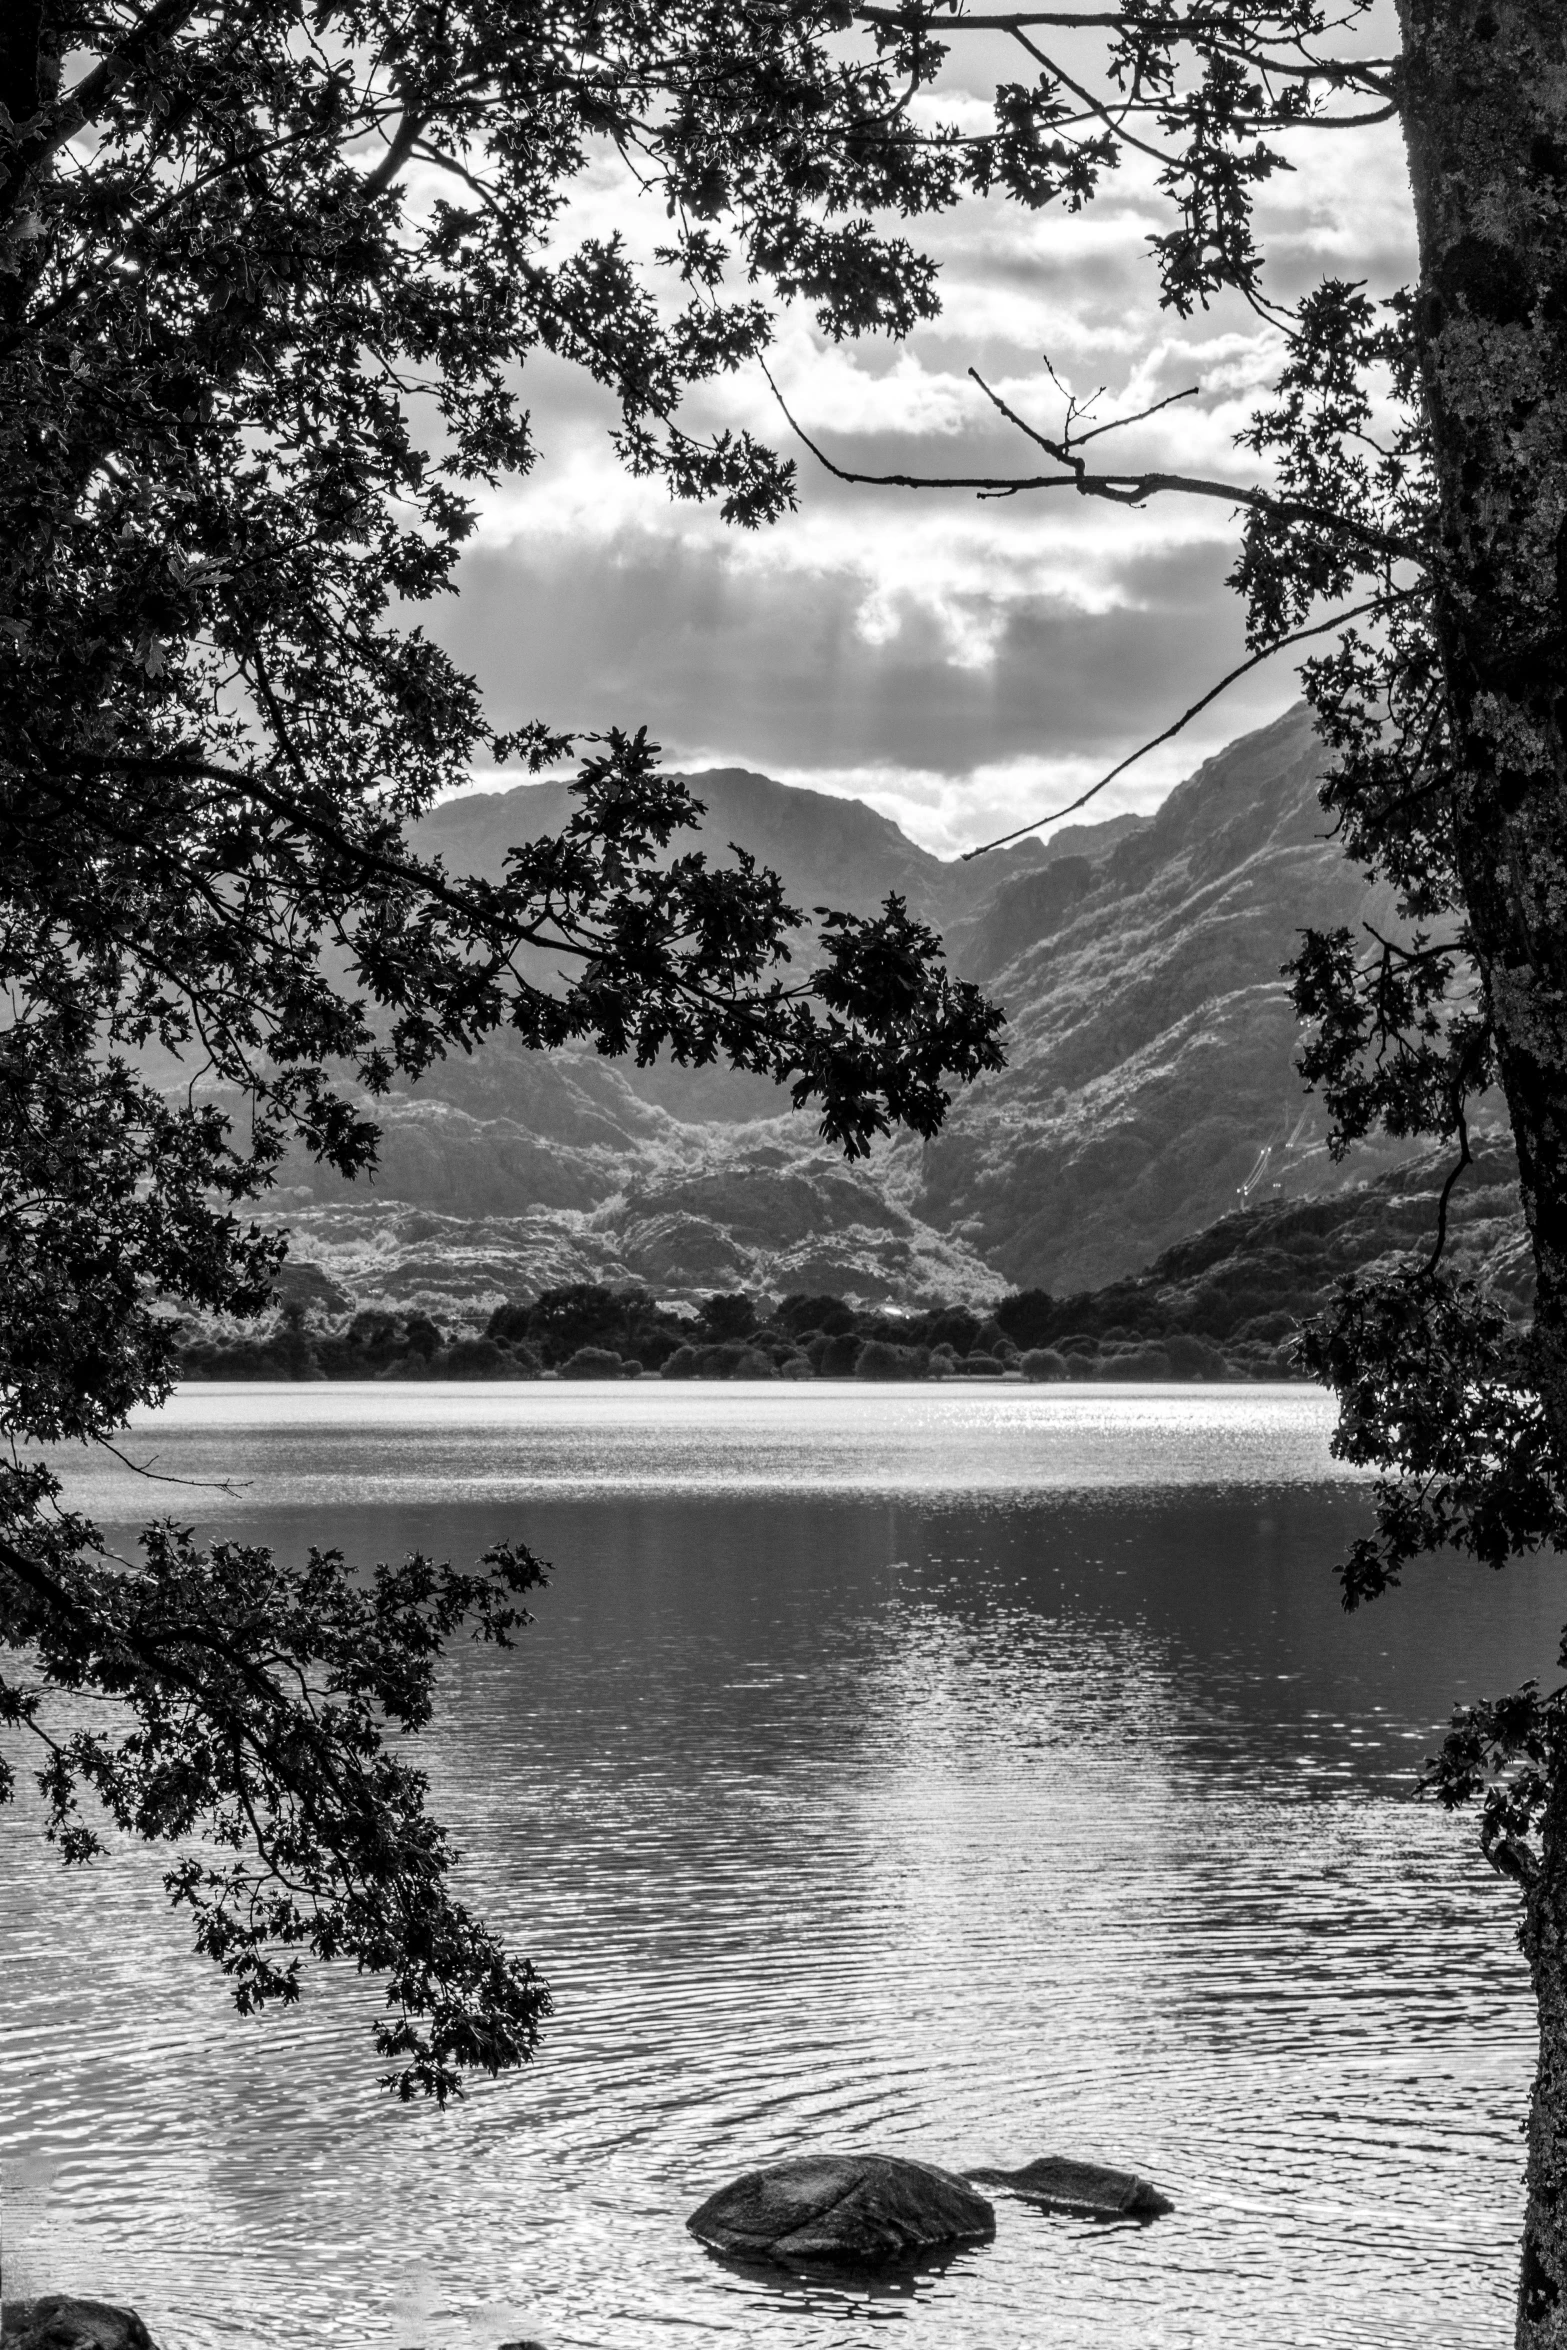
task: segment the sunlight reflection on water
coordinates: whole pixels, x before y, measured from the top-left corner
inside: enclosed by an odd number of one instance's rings
[[[243,2025],[164,1910],[145,1854],[65,1882],[11,1817],[2,1844],[8,2024],[0,2151],[60,2166],[7,2234],[8,2293],[32,2277],[135,2300],[173,2350],[320,2341],[634,2350],[661,2340],[853,2348],[883,2335],[966,2350],[1342,2345],[1476,2350],[1508,2340],[1531,2020],[1505,1892],[1478,1866],[1467,1826],[1406,1802],[1408,1776],[1450,1703],[1537,1670],[1555,1640],[1549,1570],[1481,1580],[1446,1565],[1354,1620],[1338,1611],[1330,1564],[1364,1514],[1357,1484],[1327,1459],[1324,1400],[1301,1389],[740,1389],[653,1384],[622,1388],[189,1390],[136,1438],[168,1471],[235,1486],[148,1493],[110,1463],[73,1482],[108,1528],[158,1506],[282,1546],[332,1539],[358,1562],[421,1543],[464,1556],[518,1531],[556,1562],[518,1656],[462,1652],[427,1763],[476,1895],[550,1976],[559,2006],[541,2063],[443,2117],[382,2101],[364,2039],[372,1985],[313,1983],[298,2015]],[[1176,2214],[1151,2228],[1094,2229],[1002,2203],[996,2243],[897,2291],[761,2284],[714,2264],[683,2232],[686,2210],[749,2162],[829,2144],[879,2146],[966,2165],[1063,2150],[1139,2167],[1175,2196]]]

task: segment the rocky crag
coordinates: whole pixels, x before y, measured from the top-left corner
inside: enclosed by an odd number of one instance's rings
[[[383,1104],[384,1150],[375,1186],[349,1190],[301,1156],[286,1164],[269,1212],[292,1230],[295,1268],[353,1309],[419,1313],[476,1335],[499,1303],[584,1280],[693,1300],[714,1289],[840,1294],[867,1308],[989,1307],[1012,1288],[1078,1295],[1121,1280],[1247,1201],[1329,1196],[1372,1177],[1408,1154],[1363,1152],[1336,1166],[1293,1066],[1297,1038],[1279,972],[1303,926],[1387,920],[1390,910],[1337,848],[1316,798],[1321,751],[1301,710],[1210,759],[1149,818],[1119,818],[965,865],[932,858],[867,808],[731,770],[692,779],[709,810],[702,844],[718,860],[739,840],[777,866],[798,904],[871,908],[892,888],[944,931],[954,965],[1007,1007],[1009,1067],[961,1097],[933,1145],[902,1136],[849,1169],[762,1082],[719,1071],[637,1070],[581,1052],[541,1058],[501,1036]],[[497,873],[508,845],[559,825],[570,803],[563,785],[472,796],[435,812],[421,829],[454,870]]]
[[[958,1301],[914,1311],[850,1304],[839,1296],[795,1292],[778,1299],[722,1288],[696,1307],[639,1289],[578,1282],[496,1305],[479,1333],[419,1310],[359,1309],[312,1265],[286,1268],[286,1302],[262,1329],[194,1340],[185,1354],[186,1376],[222,1379],[523,1379],[527,1378],[862,1379],[1264,1380],[1295,1376],[1294,1336],[1347,1275],[1389,1268],[1431,1248],[1448,1161],[1434,1151],[1359,1188],[1314,1198],[1272,1199],[1240,1209],[1166,1251],[1145,1271],[1090,1291],[1055,1295],[1038,1287],[1010,1292],[976,1310]],[[1489,1289],[1516,1322],[1532,1314],[1532,1265],[1516,1202],[1516,1168],[1504,1137],[1484,1137],[1450,1204],[1447,1264]]]

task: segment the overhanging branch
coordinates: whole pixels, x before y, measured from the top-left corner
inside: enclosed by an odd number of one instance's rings
[[[1027,423],[971,368],[967,372],[1001,414],[1051,457],[1061,470],[1034,476],[875,474],[841,466],[804,430],[792,413],[765,361],[758,361],[789,428],[829,474],[850,485],[919,489],[962,488],[991,498],[1037,490],[1064,490],[1130,508],[1140,507],[1155,495],[1180,494],[1224,502],[1283,524],[1295,523],[1333,530],[1371,553],[1424,566],[1429,557],[1422,544],[1306,501],[1279,498],[1255,487],[1154,469],[1100,474],[1090,472],[1069,441],[1055,440]]]
[[[1378,596],[1324,621],[1299,630],[1256,653],[1230,672],[1159,734],[1143,743],[1076,799],[1021,827],[964,853],[960,861],[967,862],[1021,838],[1080,810],[1131,766],[1175,736],[1233,683],[1279,652],[1305,640],[1329,632],[1403,597]]]
[[[13,212],[31,175],[102,111],[113,96],[149,57],[195,13],[197,0],[157,0],[126,37],[47,112],[20,130],[9,171],[0,183],[0,220]]]

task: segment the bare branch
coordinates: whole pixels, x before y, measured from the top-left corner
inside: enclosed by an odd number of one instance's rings
[[[1055,440],[1030,425],[971,366],[969,376],[1004,417],[1059,464],[1071,469],[1072,483],[1081,493],[1131,507],[1143,504],[1151,495],[1172,492],[1221,500],[1266,514],[1277,521],[1310,523],[1341,532],[1382,554],[1423,563],[1427,553],[1420,545],[1360,523],[1335,509],[1297,500],[1282,499],[1254,487],[1160,471],[1091,475],[1069,440]],[[1119,422],[1129,424],[1140,420],[1131,416]],[[1117,429],[1113,423],[1097,430]]]
[[[1126,416],[1111,419],[1075,436],[1076,445],[1081,447],[1104,434],[1135,425],[1186,399],[1198,396],[1201,386],[1193,385],[1171,394],[1141,410]]]
[[[967,862],[1021,838],[1078,811],[1131,766],[1182,731],[1188,723],[1237,680],[1279,652],[1309,638],[1327,633],[1371,612],[1384,608],[1390,598],[1380,595],[1327,620],[1299,630],[1254,655],[1230,672],[1161,733],[1142,744],[1075,800],[1015,830],[963,853],[960,861]]]
[[[1163,25],[1119,11],[1026,10],[1005,13],[920,16],[917,10],[862,4],[854,9],[855,21],[891,27],[903,33],[925,29],[941,40],[962,32],[999,32],[1017,38],[1028,28],[1068,32],[1097,31],[1147,40],[1157,31],[1179,45],[1239,58],[1260,72],[1308,82],[1326,82],[1337,88],[1363,88],[1396,104],[1396,94],[1386,77],[1396,73],[1400,60],[1394,56],[1315,58],[1298,42],[1292,43],[1296,56],[1277,55],[1271,48],[1226,36],[1216,19],[1196,24],[1173,19]]]
[[[1359,522],[1334,510],[1297,500],[1281,499],[1254,487],[1160,471],[1094,474],[1072,452],[1069,444],[1053,441],[1028,424],[971,368],[968,372],[995,407],[1064,469],[1034,476],[934,475],[865,472],[839,465],[802,427],[792,413],[764,359],[758,361],[790,430],[831,476],[850,485],[919,489],[970,489],[985,497],[1013,496],[1027,491],[1065,489],[1132,509],[1154,496],[1175,493],[1223,501],[1282,523],[1296,522],[1334,529],[1374,553],[1422,565],[1429,559],[1422,544]]]

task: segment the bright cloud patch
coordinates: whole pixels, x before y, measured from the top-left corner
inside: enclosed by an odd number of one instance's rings
[[[713,389],[687,420],[694,429],[747,428],[798,458],[798,512],[771,531],[744,535],[624,474],[610,449],[611,405],[577,374],[545,359],[526,378],[543,459],[530,479],[487,496],[456,601],[440,613],[441,637],[482,680],[497,715],[588,727],[646,723],[678,765],[737,764],[870,800],[930,846],[949,852],[1057,805],[1166,723],[1244,657],[1240,613],[1224,582],[1238,534],[1224,503],[1166,497],[1127,512],[1056,489],[1000,497],[843,484],[795,441],[760,370]],[[1164,224],[1149,186],[1130,175],[1078,218],[969,203],[945,220],[915,225],[943,266],[943,316],[907,344],[826,345],[803,309],[782,319],[771,368],[788,408],[833,462],[853,473],[1015,478],[1054,469],[1024,428],[1060,433],[1068,394],[1091,406],[1078,429],[1151,409],[1157,413],[1094,444],[1097,462],[1245,482],[1251,475],[1234,439],[1277,373],[1279,336],[1238,303],[1185,323],[1159,310],[1146,239]],[[1269,189],[1260,222],[1284,295],[1337,271],[1389,292],[1413,268],[1407,194],[1396,136],[1375,132],[1302,140],[1296,169]],[[1190,731],[1104,796],[1102,812],[1150,804],[1207,752],[1296,698],[1288,659],[1250,677]],[[643,250],[667,229],[605,162],[573,206],[570,235],[620,228]]]

